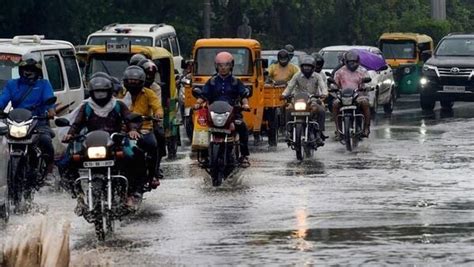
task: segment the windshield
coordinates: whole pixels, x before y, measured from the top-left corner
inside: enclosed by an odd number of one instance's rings
[[[21,59],[21,55],[13,54],[0,54],[0,90],[4,90],[3,89],[6,84],[8,80],[17,78],[19,77],[17,64],[20,60]]]
[[[339,54],[345,52],[343,51],[322,51],[321,53],[324,59],[324,64],[323,68],[326,69],[334,69],[338,66],[339,62],[338,57]]]
[[[199,75],[210,76],[216,73],[214,63],[214,59],[217,53],[224,51],[226,51],[232,54],[234,58],[234,65],[232,73],[237,76],[251,76],[253,73],[253,65],[252,56],[250,50],[246,48],[221,48],[199,48],[196,53],[195,60],[195,75]]]
[[[474,39],[460,38],[456,38],[454,39],[446,39],[442,41],[441,42],[438,47],[435,53],[435,55],[440,56],[474,56]]]
[[[131,42],[132,45],[153,46],[153,41],[151,37],[131,36],[111,35],[113,36],[94,36],[89,38],[87,45],[104,45],[106,41],[107,42],[117,43],[121,43],[125,42],[126,43]]]
[[[120,80],[122,79],[123,73],[128,66],[129,66],[128,61],[130,57],[130,54],[118,54],[114,55],[108,54],[102,55],[97,55],[92,58],[88,66],[87,71],[87,75],[86,80],[89,80],[90,76],[94,73],[99,72],[104,72],[110,75],[115,77]]]
[[[384,57],[387,59],[414,59],[416,58],[416,54],[415,43],[412,41],[407,40],[399,41],[392,41],[384,40],[382,41],[381,42],[381,47],[380,47],[383,52]]]

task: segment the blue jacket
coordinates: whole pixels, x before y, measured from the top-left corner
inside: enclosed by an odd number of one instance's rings
[[[223,79],[223,78],[218,75],[215,75],[209,79],[203,88],[203,95],[209,103],[219,100],[228,102],[232,106],[237,105],[236,100],[244,97],[247,90],[241,81],[231,75]]]
[[[51,85],[48,80],[42,79],[37,80],[33,86],[33,88],[27,97],[20,103],[19,102],[24,94],[28,91],[30,85],[21,78],[9,80],[3,89],[0,96],[0,109],[4,109],[11,100],[13,109],[22,108],[30,109],[33,107],[37,107],[31,112],[36,116],[45,114],[47,110],[54,107],[54,105],[46,105],[42,104],[49,98],[54,97],[54,93]]]

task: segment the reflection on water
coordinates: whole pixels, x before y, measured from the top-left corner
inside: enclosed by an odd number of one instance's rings
[[[323,162],[316,160],[306,160],[301,162],[294,160],[296,161],[291,161],[287,163],[284,173],[283,175],[279,169],[278,174],[278,175],[293,176],[315,176],[319,175],[324,174],[326,173],[325,166]]]

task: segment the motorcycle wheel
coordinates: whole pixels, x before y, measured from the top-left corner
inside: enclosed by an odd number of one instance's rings
[[[352,151],[353,149],[353,140],[351,134],[351,126],[352,124],[351,117],[344,117],[344,126],[343,124],[344,130],[344,137],[346,148],[348,151]]]
[[[303,160],[302,149],[302,141],[303,125],[301,124],[297,124],[295,125],[296,129],[295,140],[294,146],[297,160]]]
[[[303,144],[304,152],[304,156],[307,158],[309,158],[313,156],[314,152],[313,147],[309,142],[305,142],[304,146]],[[309,132],[309,136],[308,140],[315,140],[314,134],[311,132],[313,131],[310,127]]]
[[[176,159],[177,155],[178,145],[178,136],[170,136],[167,142],[167,151],[168,159]]]
[[[190,115],[185,117],[184,120],[184,126],[186,133],[187,136],[190,142],[192,142],[193,132],[193,123],[192,118],[193,120],[192,112]]]
[[[21,184],[24,179],[21,176],[21,158],[17,157],[10,157],[8,164],[8,174],[7,181],[9,189],[8,190],[9,194],[8,196],[14,207],[16,212],[20,212],[21,210],[20,208],[22,200],[23,194],[23,187]]]
[[[221,152],[221,148],[220,144],[211,144],[210,159],[210,172],[212,180],[212,185],[215,186],[220,186],[222,183],[223,178],[223,174],[222,169],[226,166],[221,166],[222,164],[221,160],[223,157]]]

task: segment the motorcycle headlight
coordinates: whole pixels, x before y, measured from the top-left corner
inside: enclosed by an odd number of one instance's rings
[[[351,97],[342,97],[342,104],[343,106],[347,106],[352,105],[353,102],[353,98]]]
[[[211,112],[211,118],[214,126],[219,127],[223,127],[228,119],[229,115],[230,117],[230,112],[228,112],[220,114],[213,112]]]
[[[294,107],[295,111],[305,111],[306,109],[306,105],[308,105],[304,102],[295,102],[295,103]]]
[[[101,159],[106,158],[106,147],[102,146],[98,147],[89,147],[87,150],[87,152],[89,159]]]
[[[28,131],[29,125],[20,125],[22,126],[14,125],[10,125],[9,131],[9,135],[16,138],[22,138],[26,136]]]

